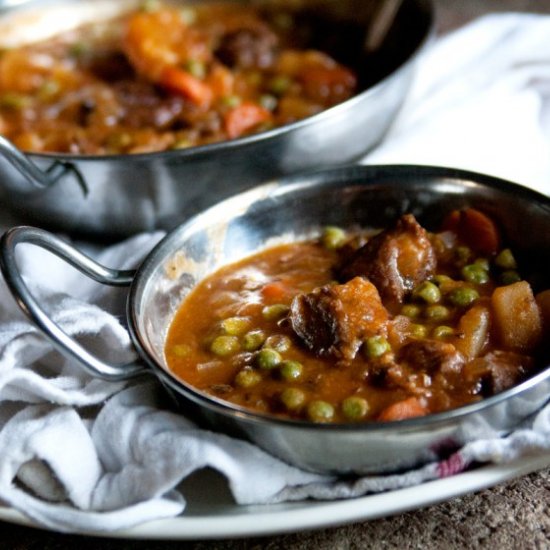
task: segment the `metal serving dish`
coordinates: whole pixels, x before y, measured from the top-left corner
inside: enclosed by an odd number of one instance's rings
[[[3,235],[0,251],[0,262],[6,280],[24,310],[53,341],[60,351],[76,359],[95,376],[117,380],[145,372],[153,372],[171,392],[187,414],[212,428],[247,438],[290,463],[309,470],[334,473],[394,471],[436,458],[441,451],[455,448],[469,441],[506,432],[545,404],[550,399],[550,366],[519,385],[482,401],[450,411],[413,419],[385,423],[343,424],[316,424],[305,421],[286,420],[251,412],[199,392],[174,377],[167,369],[163,351],[167,329],[178,306],[195,283],[222,265],[246,256],[274,242],[307,235],[327,224],[383,227],[405,212],[412,212],[425,227],[438,227],[443,216],[452,209],[473,205],[488,213],[499,224],[522,264],[538,274],[541,288],[549,287],[550,221],[550,199],[535,192],[492,177],[444,168],[404,166],[365,166],[340,168],[287,179],[282,184],[267,184],[222,202],[175,229],[149,254],[137,271],[118,271],[98,265],[50,233],[35,228],[16,228]],[[129,365],[111,365],[91,355],[52,322],[29,293],[17,269],[14,250],[25,241],[50,250],[96,280],[109,285],[128,286],[127,320],[134,343],[143,362]]]
[[[380,141],[401,105],[411,82],[415,61],[434,28],[431,0],[404,0],[383,42],[375,51],[367,52],[365,46],[374,7],[383,0],[303,0],[289,4],[313,10],[344,28],[351,21],[364,31],[353,36],[343,30],[341,37],[351,59],[334,54],[337,59],[350,62],[360,72],[362,92],[341,104],[307,119],[260,134],[215,144],[159,153],[109,156],[82,156],[66,154],[24,154],[0,135],[0,154],[5,158],[0,164],[0,200],[14,210],[22,220],[72,232],[109,237],[116,237],[159,227],[172,228],[187,217],[228,196],[264,181],[306,169],[325,167],[354,161]],[[111,17],[119,11],[136,5],[139,0],[126,0],[116,3],[104,0],[17,0],[0,3],[0,47],[10,47],[48,36],[94,18]],[[247,2],[284,2],[288,0],[236,0]]]

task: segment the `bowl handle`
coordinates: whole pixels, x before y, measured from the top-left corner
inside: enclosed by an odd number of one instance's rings
[[[59,327],[45,312],[31,294],[20,273],[16,262],[15,249],[20,243],[29,243],[43,248],[53,253],[86,275],[98,282],[113,286],[130,286],[136,272],[132,270],[113,270],[101,265],[51,233],[35,228],[22,226],[8,230],[0,240],[0,267],[8,286],[22,310],[52,342],[59,351],[66,356],[75,359],[91,374],[100,378],[113,381],[128,379],[148,371],[144,364],[134,363],[115,365],[108,364],[91,354]]]
[[[78,169],[71,162],[59,160],[55,160],[45,172],[39,168],[21,151],[8,140],[0,135],[0,154],[15,168],[22,174],[24,178],[21,183],[17,182],[17,191],[27,193],[47,188],[51,186],[68,173],[72,173],[75,178],[85,197],[88,193],[88,188],[84,178]]]

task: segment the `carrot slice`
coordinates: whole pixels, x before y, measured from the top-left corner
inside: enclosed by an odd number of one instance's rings
[[[281,301],[288,293],[288,289],[282,282],[278,281],[274,281],[264,285],[260,291],[262,296],[264,300],[270,303],[277,303]]]
[[[378,421],[396,421],[426,415],[428,412],[427,408],[415,397],[411,397],[395,403],[385,408],[378,417]]]
[[[249,130],[261,123],[271,120],[272,116],[268,110],[253,102],[244,102],[227,112],[224,118],[225,128],[229,138],[237,138]]]
[[[208,85],[196,77],[184,70],[174,67],[167,67],[163,70],[160,81],[160,84],[169,90],[182,95],[186,97],[194,103],[199,106],[207,108],[210,104],[212,100],[212,92]]]
[[[500,236],[499,231],[494,221],[490,219],[487,215],[476,209],[472,208],[464,208],[466,209],[452,211],[445,219],[442,226],[443,230],[449,230],[454,232],[471,248],[476,251],[483,254],[492,255],[497,253],[500,247]]]

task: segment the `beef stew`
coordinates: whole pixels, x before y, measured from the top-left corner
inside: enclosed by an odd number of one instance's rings
[[[523,277],[514,252],[504,244],[497,225],[481,211],[470,208],[451,212],[436,231],[426,231],[410,213],[399,218],[393,226],[380,231],[326,227],[317,239],[274,246],[215,272],[192,290],[176,315],[166,340],[165,355],[170,370],[178,377],[205,393],[257,412],[316,422],[350,422],[399,420],[458,408],[509,388],[533,373],[539,363],[543,334],[548,334],[550,322],[550,290],[536,291]]]

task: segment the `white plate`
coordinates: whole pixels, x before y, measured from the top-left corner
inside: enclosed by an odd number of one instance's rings
[[[550,452],[544,452],[504,465],[493,465],[483,467],[447,478],[425,483],[418,486],[348,500],[324,502],[306,501],[274,505],[238,506],[232,502],[227,488],[221,476],[213,472],[204,471],[191,477],[181,486],[189,504],[183,516],[175,518],[150,522],[137,527],[112,533],[96,533],[102,536],[139,539],[217,539],[278,534],[327,527],[388,516],[427,506],[468,493],[478,491],[543,468],[550,466]],[[11,508],[0,507],[0,520],[28,526],[37,526]]]

